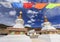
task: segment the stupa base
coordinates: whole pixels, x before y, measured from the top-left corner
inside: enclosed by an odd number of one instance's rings
[[[9,31],[8,34],[13,33],[11,34],[15,33],[13,34],[18,34],[22,33],[27,34],[28,30],[27,28],[18,28],[8,27],[7,30]]]
[[[30,38],[31,37],[29,37],[25,35],[8,35],[6,36],[1,36],[0,38],[0,42],[32,42]]]
[[[37,37],[45,42],[60,42],[60,35],[56,34],[43,34],[39,36],[40,37]]]

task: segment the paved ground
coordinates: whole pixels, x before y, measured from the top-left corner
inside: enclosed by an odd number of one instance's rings
[[[15,41],[16,40],[16,42],[18,41],[19,42],[20,42],[20,40],[24,42],[27,42],[25,41],[29,42],[29,39],[31,41],[32,39],[32,42],[60,42],[60,35],[56,34],[52,34],[48,35],[40,35],[39,38],[31,38],[31,40],[28,36],[24,35],[17,35],[19,36],[15,35],[11,35],[5,36],[0,35],[0,37],[1,38],[2,38],[2,39],[1,39],[0,39],[0,40],[0,41],[1,42],[1,41],[3,39],[3,40],[6,40],[3,42],[7,42],[5,41],[7,40],[10,40],[12,42],[12,40]],[[8,38],[9,38],[10,39],[8,39]]]
[[[31,38],[32,40],[32,42],[43,42],[43,40],[36,38]],[[1,35],[0,35],[0,38],[4,37],[2,38],[6,37]]]

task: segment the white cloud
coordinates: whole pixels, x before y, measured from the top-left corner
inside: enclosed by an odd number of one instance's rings
[[[29,2],[26,0],[19,0],[23,3]]]
[[[36,20],[32,19],[30,20],[34,22]]]
[[[4,7],[8,8],[12,8],[12,7],[11,3],[1,3]]]
[[[33,13],[33,11],[32,10],[28,10],[29,11],[26,13],[30,14],[28,13]]]
[[[11,11],[10,10],[9,15],[13,16],[16,15],[16,11]]]
[[[27,24],[25,24],[25,27],[31,27],[31,25]]]
[[[28,21],[26,22],[28,23],[32,23],[32,21],[30,20]]]
[[[30,19],[32,20],[28,20],[27,23],[31,23],[35,21],[34,19]]]
[[[38,12],[30,10],[29,9],[27,13],[30,14],[28,13],[33,14],[37,14]]]
[[[33,11],[33,14],[37,14],[38,12]]]
[[[6,0],[9,2],[19,2],[21,0]]]
[[[30,18],[34,18],[36,16],[33,15],[31,16],[30,17]]]
[[[32,16],[32,18],[36,16],[32,15],[31,18]]]
[[[54,26],[56,28],[60,28],[60,24],[54,24],[51,26]]]
[[[7,1],[12,3],[13,2],[19,2],[24,3],[29,1],[25,0],[7,0]]]

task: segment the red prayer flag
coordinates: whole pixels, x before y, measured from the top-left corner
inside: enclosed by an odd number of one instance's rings
[[[33,4],[34,3],[24,3],[23,7],[26,8],[32,8]]]

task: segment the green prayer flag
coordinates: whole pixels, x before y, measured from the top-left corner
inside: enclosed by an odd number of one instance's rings
[[[51,3],[47,5],[46,8],[52,9],[53,8],[57,6],[55,3]]]

